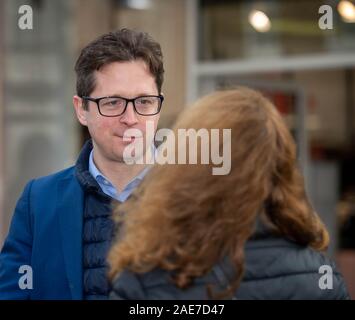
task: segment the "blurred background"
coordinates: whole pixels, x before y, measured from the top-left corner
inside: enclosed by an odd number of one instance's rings
[[[266,1],[208,0],[0,0],[0,248],[6,235],[16,202],[28,180],[35,177],[45,175],[73,164],[88,133],[76,121],[71,101],[75,91],[74,64],[81,48],[100,34],[123,27],[135,28],[148,32],[162,45],[166,74],[163,89],[166,99],[161,113],[160,127],[170,127],[180,112],[198,97],[216,89],[242,84],[261,90],[271,98],[285,118],[298,144],[299,160],[306,179],[307,191],[315,208],[326,223],[331,235],[329,254],[336,259],[354,299],[355,293],[355,183],[355,1],[321,0],[272,0]],[[19,7],[28,4],[33,9],[33,30],[21,30],[18,24],[20,18]],[[330,5],[331,17],[324,21],[329,28],[324,30],[319,23],[325,12],[319,13],[321,5]]]

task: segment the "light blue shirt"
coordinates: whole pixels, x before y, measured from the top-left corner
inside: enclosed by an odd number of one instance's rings
[[[140,183],[148,172],[150,168],[149,166],[143,169],[137,176],[132,179],[120,193],[117,190],[107,177],[104,176],[98,169],[95,164],[93,160],[93,151],[92,149],[89,158],[89,171],[91,175],[95,178],[102,190],[105,194],[119,201],[119,202],[123,202],[127,200],[127,198],[131,195],[134,190]]]

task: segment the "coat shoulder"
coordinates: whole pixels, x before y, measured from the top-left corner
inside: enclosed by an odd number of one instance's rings
[[[72,179],[75,175],[74,176],[75,169],[75,165],[70,167],[62,170],[48,175],[36,178],[33,182],[36,186],[40,187],[50,185],[52,185],[60,180],[65,179]]]
[[[245,275],[237,293],[237,298],[244,299],[348,299],[349,296],[342,276],[338,270],[334,261],[324,253],[297,244],[282,238],[273,238],[254,241],[249,242],[246,247],[245,266]]]

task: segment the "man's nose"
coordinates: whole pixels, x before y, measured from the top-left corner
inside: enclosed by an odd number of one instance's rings
[[[129,126],[131,126],[137,123],[138,122],[137,115],[134,109],[133,102],[131,101],[129,102],[128,103],[125,112],[121,115],[120,120],[120,122],[122,122]]]

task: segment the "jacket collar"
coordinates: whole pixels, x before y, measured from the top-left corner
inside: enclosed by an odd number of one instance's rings
[[[89,164],[90,154],[93,148],[92,140],[90,138],[84,145],[80,153],[77,161],[75,167],[75,175],[81,186],[85,192],[92,192],[97,194],[107,201],[111,201],[111,198],[103,192],[100,186],[96,180],[92,175],[89,170]]]
[[[89,169],[89,160],[90,154],[93,148],[92,141],[90,138],[84,145],[80,153],[77,161],[75,167],[75,175],[83,189],[87,191],[91,190],[95,191],[99,191],[101,189],[100,188],[94,177],[90,174]]]

